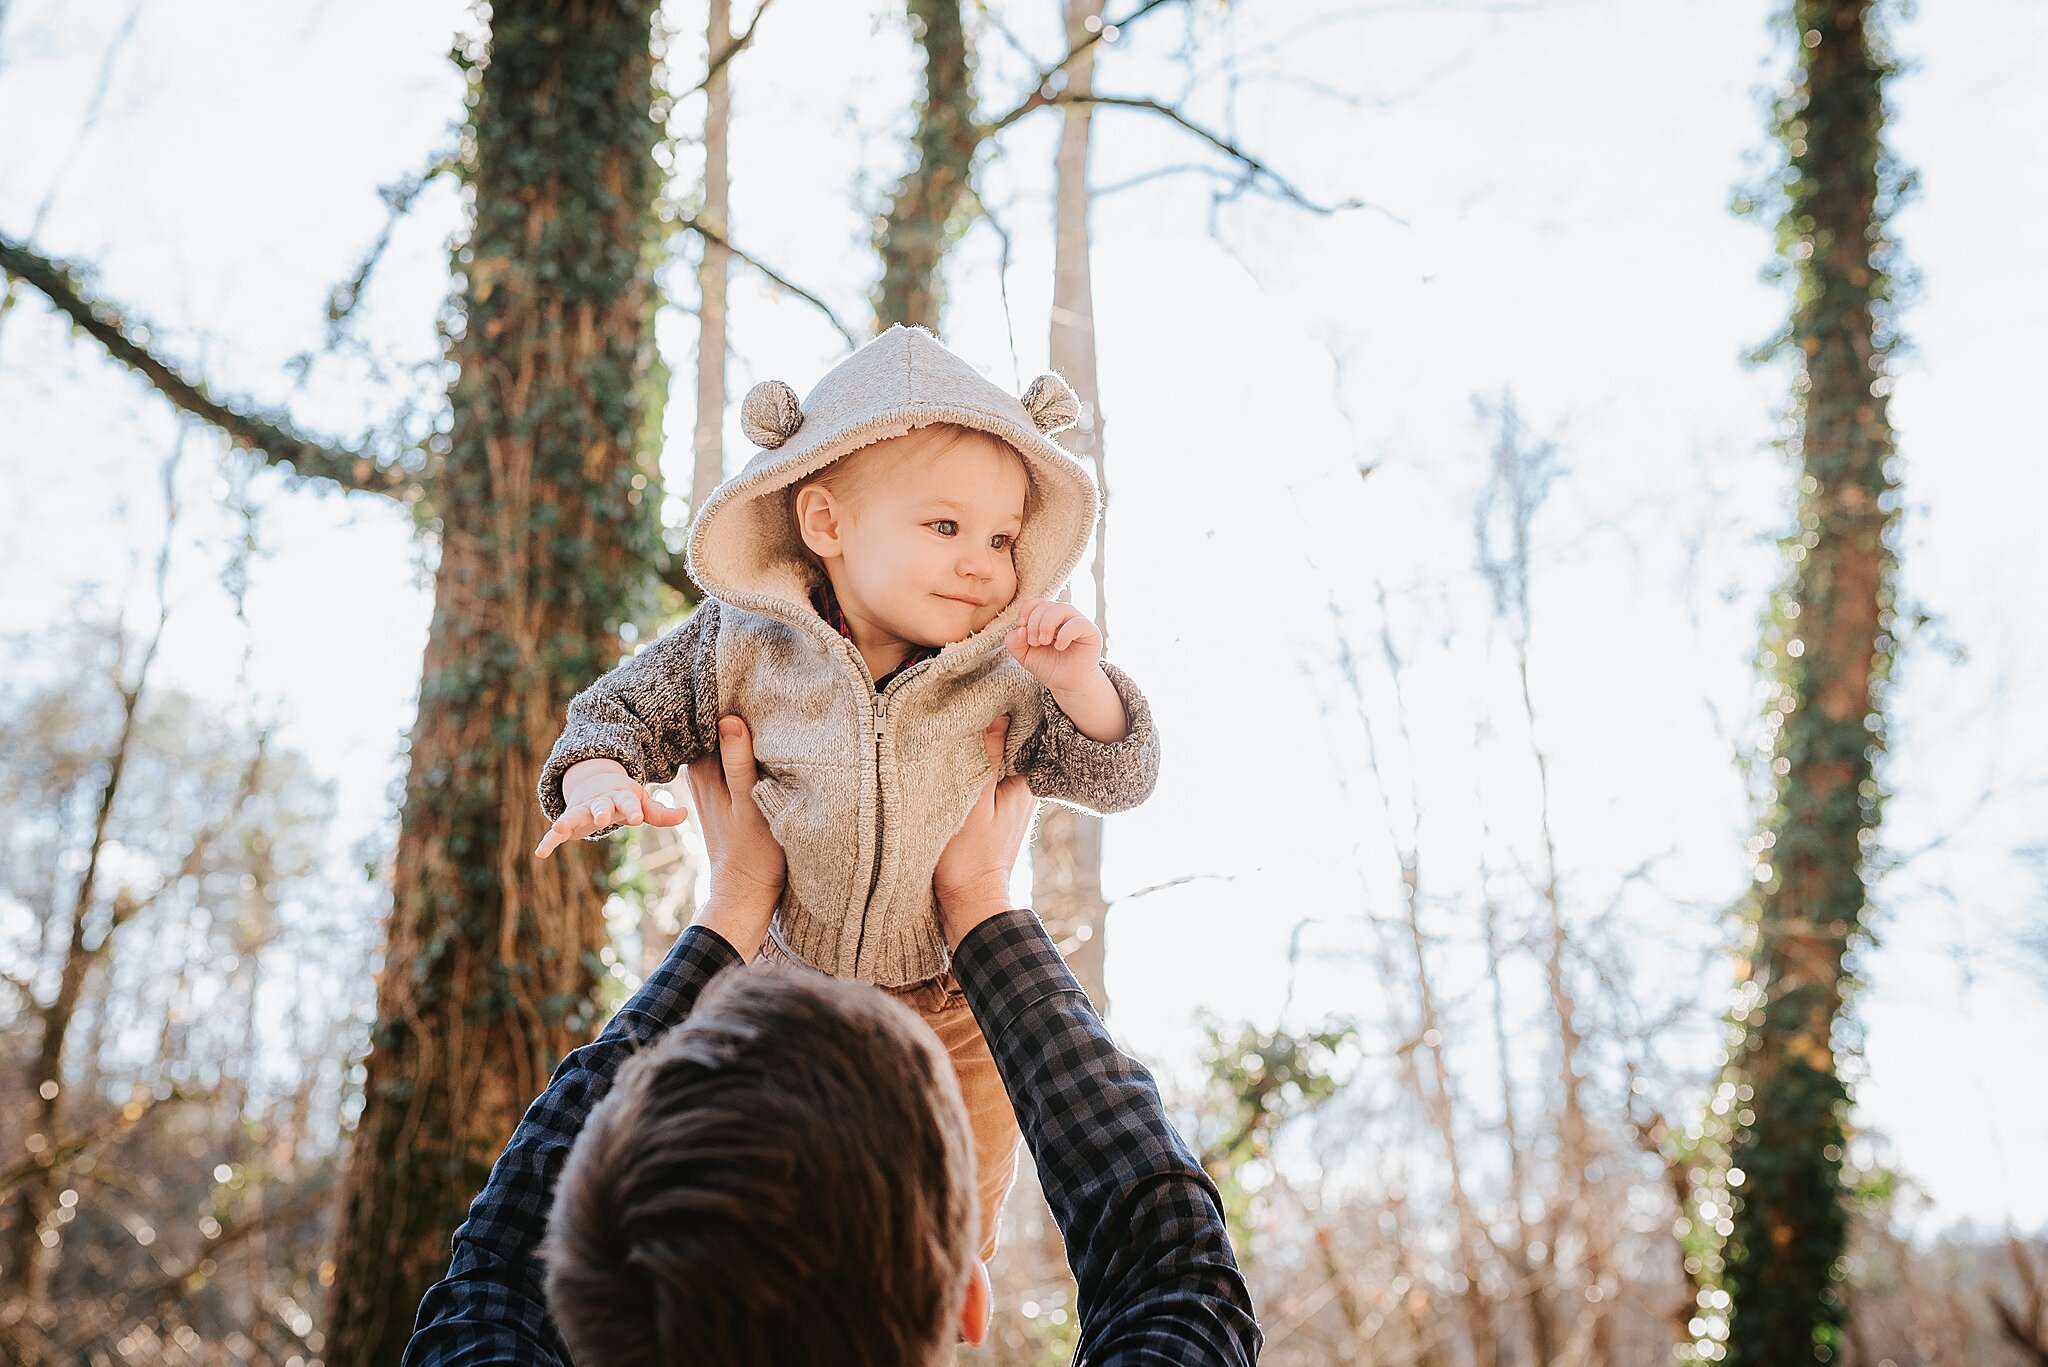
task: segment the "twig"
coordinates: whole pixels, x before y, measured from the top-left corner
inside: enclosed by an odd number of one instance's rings
[[[860,346],[860,340],[832,308],[816,295],[794,283],[773,269],[731,243],[725,235],[691,215],[681,215],[675,221],[677,226],[695,233],[730,252],[734,257],[758,272],[786,291],[808,302],[821,312],[852,348]]]
[[[1150,112],[1168,120],[1209,144],[1244,167],[1256,181],[1262,181],[1283,199],[1316,213],[1325,215],[1364,208],[1380,214],[1392,222],[1406,226],[1406,221],[1388,210],[1361,199],[1352,199],[1326,204],[1312,198],[1264,162],[1222,136],[1194,122],[1171,105],[1150,98],[1091,94],[1083,96],[1059,92],[1045,101],[1052,104],[1090,104]]]
[[[285,1206],[270,1210],[226,1228],[202,1242],[198,1250],[182,1265],[157,1277],[102,1297],[118,1318],[127,1305],[140,1298],[157,1308],[159,1314],[186,1291],[199,1289],[191,1284],[196,1276],[204,1284],[204,1265],[218,1255],[268,1229],[302,1219],[334,1200],[336,1192],[322,1189]],[[57,1360],[76,1361],[110,1332],[113,1326],[101,1324],[63,1346]]]
[[[327,348],[332,351],[341,343],[344,326],[362,299],[371,277],[389,246],[399,220],[406,215],[426,187],[441,176],[455,172],[458,166],[457,153],[452,149],[443,149],[433,154],[424,168],[393,184],[381,188],[379,193],[387,208],[387,217],[379,236],[366,252],[348,278],[329,292],[327,308]]]
[[[1032,85],[1031,93],[1023,102],[987,126],[985,136],[999,132],[1031,113],[1056,101],[1058,92],[1049,88],[1055,77],[1063,73],[1075,60],[1112,34],[1134,23],[1170,0],[1146,0],[1137,9],[1121,19],[1105,22],[1096,30],[1073,44],[1061,60],[1041,69]]]
[[[970,187],[968,192],[979,212],[980,220],[986,222],[997,238],[999,253],[997,282],[1012,364],[1012,383],[1018,386],[1022,385],[1021,366],[1017,347],[1015,319],[1007,286],[1013,254],[1013,240],[1011,234],[986,203],[978,188]]]
[[[1135,900],[1176,887],[1199,881],[1212,881],[1231,882],[1235,881],[1235,875],[1210,873],[1182,875],[1162,882],[1147,886],[1116,899],[1114,905]]]
[[[682,95],[696,94],[704,91],[737,54],[751,45],[757,27],[773,0],[761,0],[745,31],[736,37],[708,63],[705,76]]]
[[[1995,1291],[1989,1297],[2004,1336],[2036,1367],[2048,1367],[2048,1286],[2022,1241],[2015,1236],[2009,1240],[2008,1248],[2025,1300],[2024,1305],[2013,1305]]]
[[[191,1099],[189,1094],[175,1088],[162,1098],[150,1094],[110,1114],[111,1124],[103,1122],[71,1133],[42,1151],[0,1170],[0,1195],[7,1193],[38,1171],[53,1171],[72,1162],[103,1141],[124,1135],[160,1105]],[[139,1108],[130,1113],[130,1106]]]

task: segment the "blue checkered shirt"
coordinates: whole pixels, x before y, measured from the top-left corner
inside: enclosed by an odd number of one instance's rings
[[[1169,1122],[1149,1071],[1118,1051],[1034,914],[1015,910],[975,927],[954,954],[953,970],[989,1042],[1039,1170],[1079,1285],[1080,1339],[1075,1362],[1091,1367],[1253,1363],[1263,1340],[1232,1251],[1215,1189]],[[585,1118],[609,1088],[621,1061],[652,1038],[686,1018],[710,979],[742,958],[715,932],[693,927],[594,1042],[569,1054],[525,1116],[454,1239],[450,1273],[426,1293],[404,1360],[407,1367],[531,1364],[557,1367],[570,1361],[546,1309],[539,1246],[556,1177]]]

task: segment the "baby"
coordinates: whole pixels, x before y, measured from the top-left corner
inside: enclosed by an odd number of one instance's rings
[[[985,1261],[994,1251],[1000,1207],[1014,1176],[1020,1134],[988,1047],[950,974],[931,889],[936,859],[991,775],[983,731],[1006,714],[1005,772],[1025,775],[1034,794],[1108,814],[1142,802],[1155,782],[1159,752],[1146,700],[1123,673],[1101,659],[1101,632],[1072,606],[1051,599],[1080,558],[1098,507],[1089,472],[1049,436],[1074,422],[1079,405],[1059,376],[1040,375],[1019,399],[986,379],[925,331],[895,326],[830,371],[803,401],[777,380],[755,386],[742,405],[745,433],[763,449],[706,501],[689,539],[689,569],[708,597],[689,620],[578,694],[540,780],[541,805],[553,824],[536,852],[638,823],[676,823],[643,789],[717,748],[718,718],[736,714],[750,725],[760,777],[752,794],[787,854],[786,884],[766,952],[889,990],[922,1014],[949,1049],[975,1131]]]

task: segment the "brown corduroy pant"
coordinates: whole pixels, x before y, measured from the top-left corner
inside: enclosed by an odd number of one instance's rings
[[[950,971],[935,980],[899,989],[885,989],[914,1010],[932,1029],[951,1058],[970,1122],[975,1152],[981,1235],[980,1258],[985,1262],[992,1258],[999,1241],[1001,1212],[1016,1178],[1021,1137],[1012,1105],[987,1042],[959,986]]]

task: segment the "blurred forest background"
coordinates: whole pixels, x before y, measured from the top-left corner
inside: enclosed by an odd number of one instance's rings
[[[0,2],[0,1358],[26,1363],[390,1363],[467,1202],[555,1059],[593,1032],[688,920],[702,858],[663,832],[537,864],[533,779],[571,692],[692,607],[679,550],[692,507],[741,459],[736,397],[761,378],[807,385],[878,326],[921,322],[1008,384],[1057,367],[1085,400],[1071,443],[1107,487],[1107,518],[1073,591],[1153,697],[1171,757],[1158,797],[1111,823],[1048,812],[1025,887],[1126,1046],[1151,1062],[1228,1203],[1275,1364],[2048,1364],[2048,1105],[2038,1081],[2048,1006],[2048,617],[2035,608],[2048,463],[2024,397],[2048,311],[2048,14],[2019,0],[1964,7],[1570,0],[1005,0],[199,4]],[[1071,1283],[1028,1181],[997,1264],[997,1332],[963,1361],[1050,1365],[1072,1352]]]

